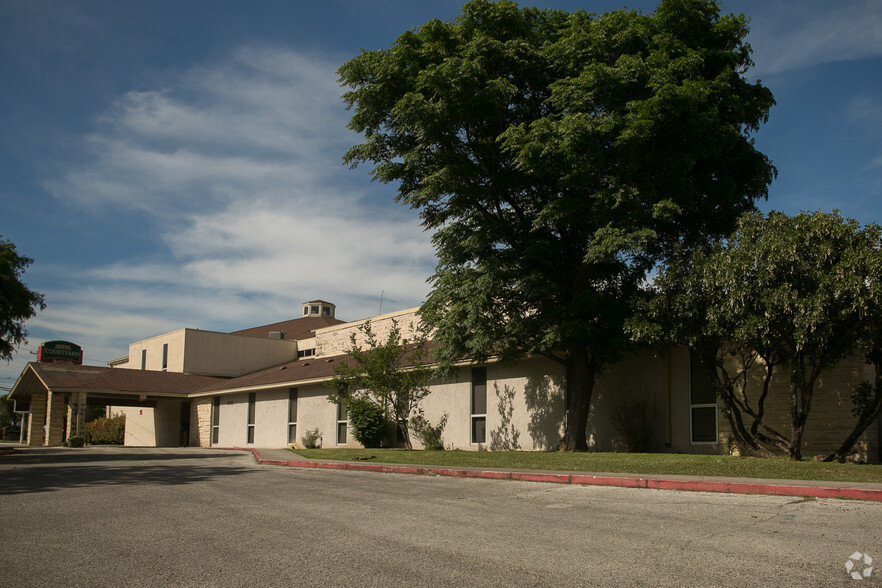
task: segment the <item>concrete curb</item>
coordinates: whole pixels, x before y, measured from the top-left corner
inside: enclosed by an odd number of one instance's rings
[[[599,476],[588,474],[570,474],[450,468],[435,466],[423,466],[294,460],[289,461],[264,459],[255,448],[232,448],[252,453],[258,464],[306,468],[439,476],[524,481],[563,484],[609,486],[616,487],[749,494],[756,494],[827,498],[846,498],[882,502],[882,489],[869,489],[776,483],[756,483],[721,480],[690,480],[642,477],[614,476]]]

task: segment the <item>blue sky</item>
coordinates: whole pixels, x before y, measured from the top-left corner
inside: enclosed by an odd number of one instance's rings
[[[62,339],[82,344],[88,364],[99,365],[127,354],[127,343],[182,327],[227,331],[297,317],[301,302],[321,297],[337,304],[339,317],[349,321],[378,313],[383,292],[383,312],[419,305],[428,291],[425,281],[435,267],[432,249],[415,213],[394,203],[394,187],[370,183],[366,169],[351,170],[341,164],[341,155],[358,137],[348,130],[335,69],[361,49],[386,49],[400,33],[434,18],[452,20],[463,1],[425,0],[222,1],[1,0],[0,17],[0,234],[35,261],[25,274],[25,283],[46,295],[47,309],[26,323],[31,335],[11,364],[0,363],[0,388],[10,386],[42,341]],[[723,0],[723,11],[749,15],[755,67],[749,74],[772,89],[778,104],[755,140],[780,171],[762,210],[839,210],[862,222],[882,222],[882,2],[875,0]],[[625,6],[651,12],[657,1],[543,0],[521,4],[602,12]]]

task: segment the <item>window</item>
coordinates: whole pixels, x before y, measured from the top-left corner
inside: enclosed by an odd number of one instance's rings
[[[330,316],[331,312],[330,311],[330,307],[326,306],[323,306],[322,309],[322,315],[325,316]]]
[[[337,444],[345,444],[347,441],[347,410],[344,402],[340,402],[337,406]]]
[[[147,350],[142,348],[141,353],[141,370],[146,370],[146,364]]]
[[[310,313],[316,315],[320,314],[319,313],[319,306],[317,305],[312,305],[310,308]]]
[[[247,435],[247,444],[254,444],[255,430],[255,423],[256,401],[256,393],[253,392],[248,394],[248,412]]]
[[[304,306],[303,309],[303,315],[305,316],[309,314],[309,310],[307,306]]]
[[[167,371],[168,363],[168,344],[164,344],[163,346],[162,367],[162,371]]]
[[[298,350],[298,355],[297,353],[298,358],[302,358],[314,356],[315,354],[315,349],[313,348],[311,349],[306,349]]]
[[[219,440],[219,427],[220,397],[218,396],[213,397],[211,416],[211,431],[212,429],[211,443],[214,445],[218,444]]]
[[[288,444],[296,443],[297,406],[298,402],[298,388],[289,388],[288,427]]]
[[[692,444],[718,443],[717,406],[716,394],[712,383],[699,359],[698,355],[690,349],[690,427]]]
[[[472,368],[471,397],[471,444],[481,444],[486,442],[486,418],[487,396],[487,376],[486,367]]]

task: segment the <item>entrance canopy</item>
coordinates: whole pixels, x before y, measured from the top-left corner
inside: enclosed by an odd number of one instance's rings
[[[64,440],[66,426],[68,437],[82,434],[85,406],[90,405],[104,405],[152,407],[158,400],[173,398],[185,399],[189,394],[217,386],[222,379],[218,378],[170,372],[123,369],[58,363],[43,363],[31,362],[25,368],[7,396],[19,405],[29,405],[30,411],[26,442],[30,445],[60,445]]]

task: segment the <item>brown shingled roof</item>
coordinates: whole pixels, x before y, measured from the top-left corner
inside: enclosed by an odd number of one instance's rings
[[[48,388],[56,390],[84,391],[113,391],[162,395],[183,396],[224,381],[220,378],[169,372],[164,372],[54,363],[46,363],[30,362],[26,370],[30,369]]]
[[[329,379],[334,375],[335,367],[351,360],[345,353],[341,355],[312,357],[304,360],[295,360],[282,365],[227,380],[220,381],[215,384],[194,392],[199,393],[218,392],[289,384],[293,386],[299,382],[317,380]],[[437,345],[433,342],[427,343],[428,359],[432,362],[433,351]],[[408,367],[411,363],[405,362],[401,367]]]
[[[268,338],[270,332],[277,331],[286,331],[286,339],[293,340],[309,339],[315,336],[314,331],[317,329],[340,324],[346,322],[335,318],[324,316],[318,317],[305,317],[283,321],[267,325],[236,331],[229,334],[262,338]]]
[[[347,355],[337,355],[330,357],[316,357],[303,360],[295,360],[282,365],[223,381],[199,390],[193,393],[217,392],[247,388],[255,388],[286,384],[297,385],[298,382],[330,378],[334,373],[334,368],[342,362],[349,360]]]

